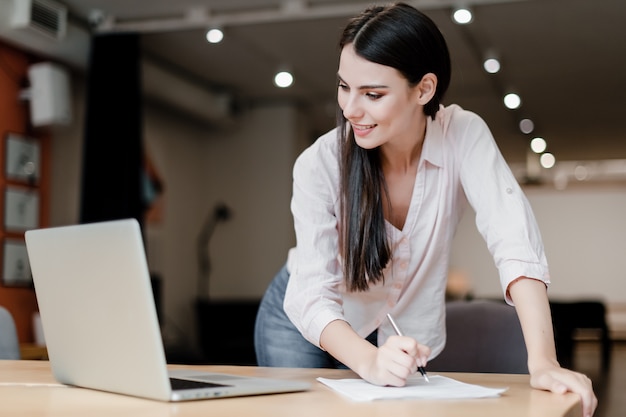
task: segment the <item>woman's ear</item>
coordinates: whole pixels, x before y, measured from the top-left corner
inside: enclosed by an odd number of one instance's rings
[[[418,100],[419,104],[424,105],[428,103],[432,98],[436,92],[437,82],[437,76],[432,73],[426,73],[418,84]]]

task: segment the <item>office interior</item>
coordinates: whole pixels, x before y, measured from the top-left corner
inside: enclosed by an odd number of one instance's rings
[[[34,187],[39,193],[37,226],[45,227],[80,223],[84,201],[84,161],[88,132],[100,125],[98,144],[103,145],[94,160],[105,167],[99,181],[117,177],[128,134],[127,90],[111,92],[107,101],[94,99],[91,84],[94,39],[115,39],[121,46],[136,42],[140,84],[138,118],[132,128],[139,132],[143,173],[152,187],[146,210],[142,212],[148,262],[153,276],[164,339],[175,361],[205,361],[206,335],[236,330],[248,334],[256,303],[295,243],[290,213],[291,169],[296,156],[319,135],[333,127],[337,31],[347,18],[371,2],[349,1],[205,0],[134,2],[142,4],[96,0],[5,0],[0,3],[0,125],[5,159],[7,138],[30,138],[41,145],[40,173],[35,184],[2,176],[7,204],[6,189]],[[626,338],[626,289],[624,282],[626,235],[626,129],[623,124],[626,63],[622,20],[626,17],[626,5],[617,0],[480,0],[463,2],[472,8],[475,20],[462,27],[449,19],[457,1],[411,2],[434,18],[448,39],[454,62],[453,81],[446,103],[457,103],[483,116],[529,198],[542,231],[552,277],[549,296],[556,303],[601,302],[613,349],[618,349]],[[468,210],[456,234],[450,275],[462,282],[466,297],[502,299],[497,272]],[[30,85],[29,67],[41,63],[50,63],[68,77],[68,89],[54,93],[63,98],[72,115],[33,124],[32,98],[24,96]],[[33,313],[37,311],[33,290],[28,284],[8,282],[3,275],[0,300],[14,314],[21,343],[34,343]],[[52,4],[67,12],[66,34],[55,39],[9,19],[26,3],[34,7]],[[602,353],[597,329],[577,329],[577,346],[587,349],[575,354],[584,368]],[[224,30],[224,41],[218,45],[193,40],[213,24]],[[294,75],[293,87],[279,89],[270,81],[274,69],[289,69]],[[482,59],[489,54],[502,60],[501,72],[489,75],[482,68]],[[510,90],[520,94],[523,104],[517,109],[504,108],[501,96]],[[6,229],[6,205],[3,243],[20,241],[20,230]],[[537,154],[530,149],[531,138],[544,137],[548,148]],[[105,74],[117,70],[114,49],[100,69]],[[520,120],[532,120],[535,129],[521,132]],[[546,153],[555,159],[553,167],[541,165]],[[98,107],[99,121],[87,123],[94,111],[90,104]],[[200,310],[211,320],[199,324]]]

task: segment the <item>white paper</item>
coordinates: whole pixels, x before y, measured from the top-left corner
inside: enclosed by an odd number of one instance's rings
[[[347,397],[355,401],[369,401],[387,399],[464,399],[497,397],[509,388],[491,388],[465,383],[439,375],[429,375],[430,382],[426,382],[423,378],[418,376],[409,378],[405,387],[378,386],[361,379],[338,379],[317,378],[318,381]]]

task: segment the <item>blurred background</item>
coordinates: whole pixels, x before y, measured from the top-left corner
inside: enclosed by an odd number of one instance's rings
[[[249,322],[259,298],[295,243],[290,211],[291,169],[296,156],[321,134],[334,127],[338,35],[348,19],[372,3],[358,0],[0,0],[0,126],[4,141],[32,138],[42,146],[39,175],[5,180],[9,186],[35,188],[39,193],[37,226],[56,226],[127,213],[141,217],[164,337],[173,351],[192,361],[194,352],[205,347],[206,327],[225,333],[239,314]],[[453,62],[453,80],[445,104],[457,103],[485,118],[504,156],[529,197],[542,230],[553,281],[549,294],[554,301],[600,300],[614,341],[626,339],[626,256],[626,125],[623,121],[626,110],[626,3],[620,0],[408,0],[436,21],[448,42]],[[451,282],[466,297],[502,298],[497,272],[468,210],[455,236]],[[7,304],[17,318],[22,342],[34,340],[30,312],[36,309],[31,290],[5,280],[0,290],[0,303]],[[607,372],[595,367],[595,344],[590,344],[591,355],[580,363],[599,375]],[[454,13],[463,5],[472,14],[466,23],[455,22]],[[40,109],[36,93],[41,85],[52,101]],[[19,240],[21,231],[4,226],[2,238]],[[228,310],[230,319],[214,320],[217,307]],[[200,324],[201,310],[213,320]],[[134,189],[127,190],[129,167]],[[136,201],[127,209],[129,192]]]

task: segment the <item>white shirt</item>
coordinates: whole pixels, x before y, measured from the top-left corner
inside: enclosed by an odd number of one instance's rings
[[[298,157],[293,170],[293,195],[291,204],[297,241],[297,246],[290,251],[287,264],[290,275],[284,302],[286,314],[307,340],[318,346],[321,333],[330,322],[339,319],[346,320],[358,334],[365,337],[377,328],[379,346],[394,332],[385,316],[390,312],[405,334],[430,347],[434,358],[445,346],[445,292],[451,246],[456,228],[468,201],[475,210],[477,227],[484,238],[498,268],[502,290],[505,295],[509,284],[518,277],[525,276],[549,283],[548,267],[540,234],[529,203],[501,154],[485,122],[475,114],[453,105],[438,110],[435,121],[429,118],[409,209],[403,229],[399,230],[386,221],[386,227],[393,258],[384,270],[384,283],[372,285],[367,292],[348,292],[343,280],[341,262],[338,254],[339,190],[338,142],[336,128],[322,136]]]

